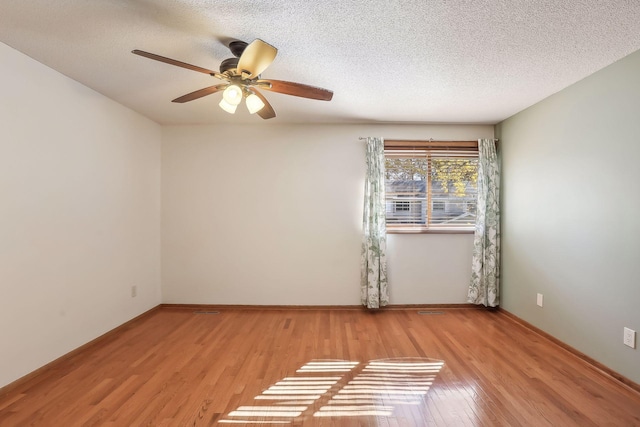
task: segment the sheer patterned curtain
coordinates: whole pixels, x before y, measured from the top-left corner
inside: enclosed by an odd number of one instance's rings
[[[366,159],[367,169],[365,183],[363,218],[363,238],[361,256],[361,301],[364,306],[371,309],[379,308],[388,304],[389,300],[387,284],[386,261],[386,230],[385,207],[385,168],[384,143],[382,138],[366,138]]]
[[[468,303],[480,304],[490,307],[499,306],[500,237],[500,209],[499,205],[500,181],[500,166],[496,148],[496,142],[492,139],[480,139],[478,143],[479,155],[478,178],[478,195],[472,266],[472,273],[468,296]]]

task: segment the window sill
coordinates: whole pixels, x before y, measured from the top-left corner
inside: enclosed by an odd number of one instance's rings
[[[430,229],[408,228],[392,227],[388,227],[385,234],[474,234],[475,230],[462,230]]]

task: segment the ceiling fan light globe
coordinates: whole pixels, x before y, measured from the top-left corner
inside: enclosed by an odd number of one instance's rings
[[[223,110],[231,114],[234,114],[237,108],[237,105],[232,104],[228,102],[223,98],[220,102],[219,105]]]
[[[251,115],[261,110],[265,105],[263,101],[256,95],[255,94],[251,94],[247,96],[246,100],[246,104],[247,108]]]
[[[242,100],[243,96],[242,90],[239,86],[235,85],[230,85],[223,91],[223,99],[229,104],[238,106]]]

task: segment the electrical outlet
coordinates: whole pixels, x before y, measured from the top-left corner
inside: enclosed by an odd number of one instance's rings
[[[537,296],[537,304],[539,307],[543,307],[543,294],[538,293]]]
[[[628,346],[632,348],[635,348],[636,335],[635,331],[626,327],[624,327],[624,334],[623,343]]]
[[[134,285],[132,286],[131,287],[131,297],[133,298],[137,296],[137,287],[138,286]]]

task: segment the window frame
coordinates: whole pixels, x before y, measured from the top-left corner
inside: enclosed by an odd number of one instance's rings
[[[385,161],[387,157],[387,150],[402,150],[406,151],[419,150],[423,150],[466,152],[468,151],[471,156],[477,158],[478,154],[478,141],[445,141],[423,140],[384,140],[385,156]],[[429,222],[433,209],[430,190],[431,184],[431,179],[426,179],[427,191],[427,195],[425,199],[425,224],[390,224],[386,224],[387,234],[474,234],[474,226],[466,228],[429,228]]]

